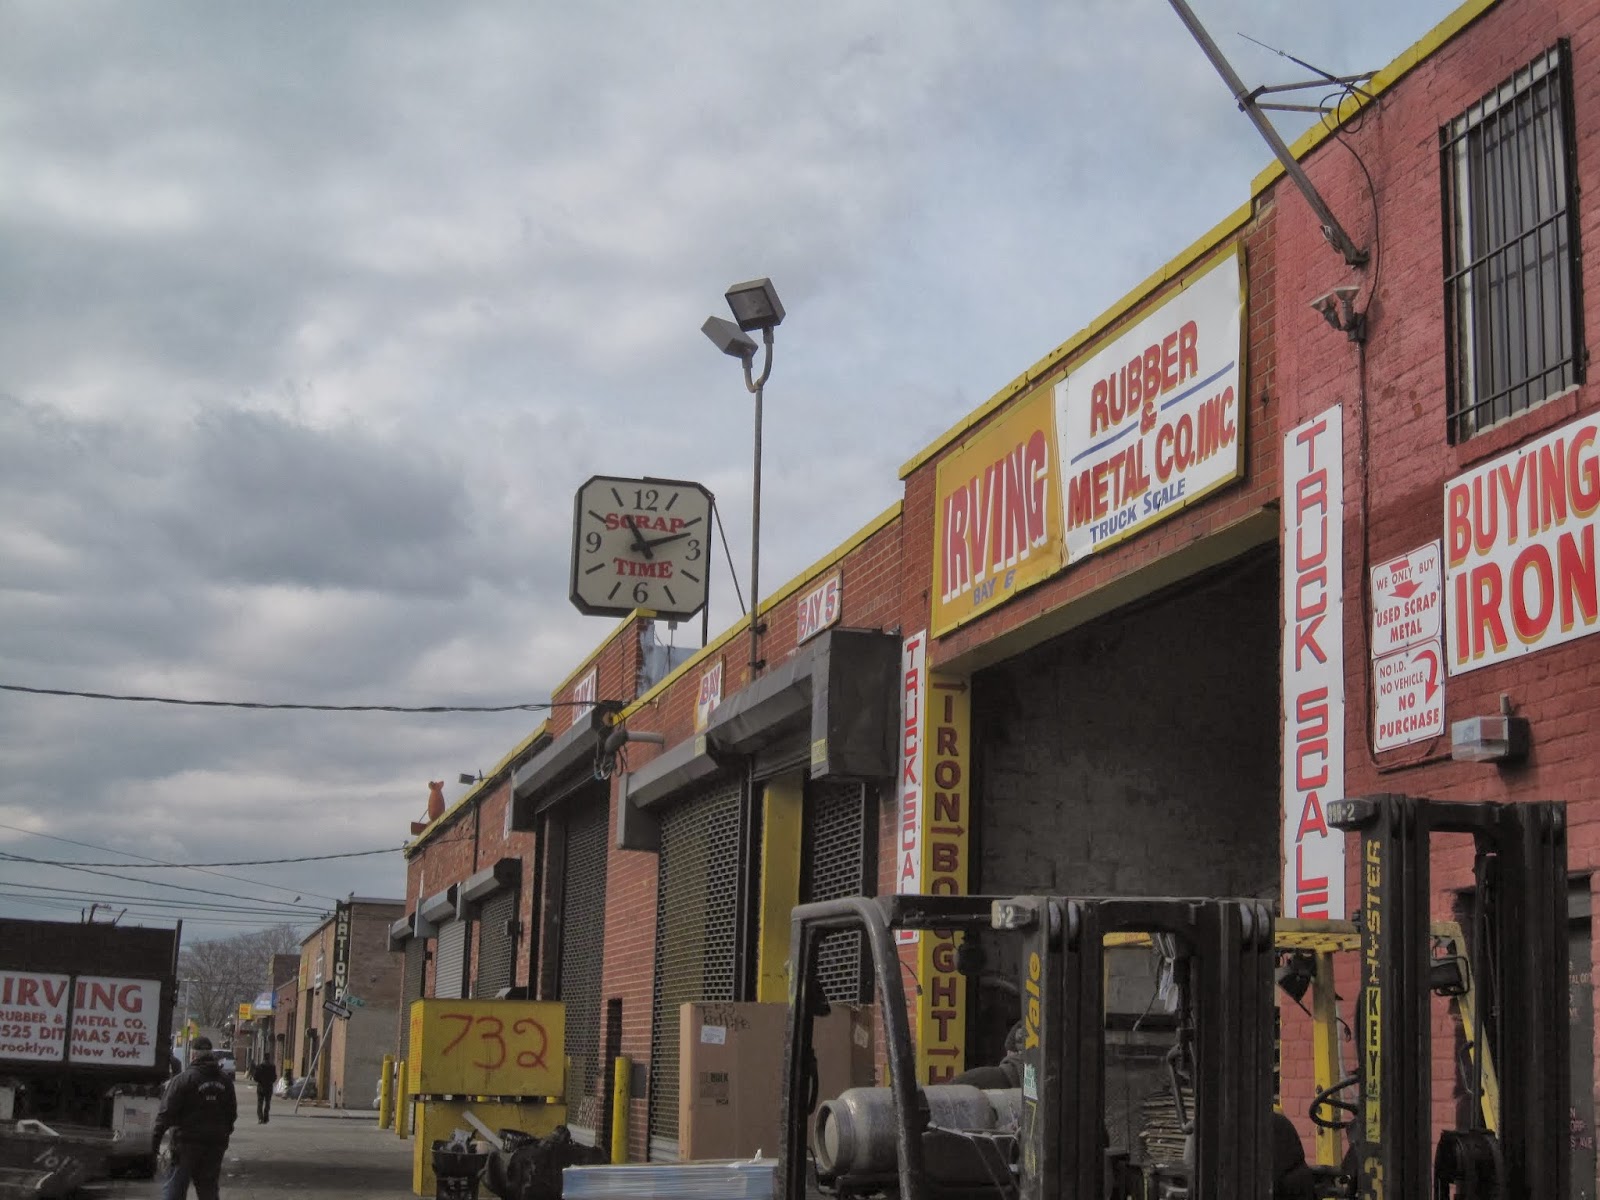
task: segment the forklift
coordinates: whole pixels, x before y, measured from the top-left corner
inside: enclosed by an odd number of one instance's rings
[[[1353,1200],[1560,1200],[1568,1194],[1565,809],[1561,804],[1469,804],[1384,795],[1330,804],[1329,822],[1360,837],[1360,905],[1356,923],[1278,923],[1261,900],[1212,898],[883,896],[805,904],[793,910],[788,1028],[776,1200],[877,1196],[914,1200],[1272,1200],[1283,1171],[1282,1118],[1274,1117],[1275,975],[1285,943],[1358,946],[1353,1071],[1321,1084],[1310,1113],[1325,1149],[1337,1135],[1349,1140],[1341,1161],[1309,1169],[1311,1194]],[[918,1086],[896,930],[956,931],[967,940],[998,935],[1017,940],[1022,1035],[1018,1086],[987,1090],[962,1084]],[[1166,1065],[1182,1143],[1181,1162],[1151,1166],[1108,1151],[1106,1081],[1107,947],[1143,937],[1167,947],[1177,1015]],[[889,1083],[818,1102],[810,1023],[827,1008],[814,969],[822,940],[859,929],[874,969]],[[1429,846],[1435,834],[1467,834],[1473,839],[1476,914],[1464,939],[1443,940],[1430,916]],[[1468,1120],[1434,1138],[1432,1009],[1435,994],[1478,1001],[1456,1005],[1468,1057]],[[1317,963],[1317,1010],[1338,1025],[1331,961]]]

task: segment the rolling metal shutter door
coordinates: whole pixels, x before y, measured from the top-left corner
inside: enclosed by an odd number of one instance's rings
[[[808,782],[805,786],[805,836],[800,897],[803,903],[869,894],[868,876],[875,873],[876,857],[869,835],[868,789],[859,782]],[[854,1003],[863,1001],[867,977],[863,964],[864,946],[860,931],[832,933],[819,942],[817,978],[829,1002]]]
[[[602,802],[569,809],[565,823],[565,852],[558,996],[566,1005],[566,1053],[570,1061],[567,1087],[568,1125],[593,1130],[599,1125],[604,1087],[600,1059],[601,1005],[609,806]]]
[[[754,778],[760,780],[807,769],[810,763],[811,746],[808,729],[787,736],[757,751],[751,759],[751,770]]]
[[[728,1001],[735,999],[740,816],[743,788],[739,781],[717,784],[697,797],[668,809],[662,818],[659,862],[655,986],[653,999],[649,1111],[649,1132],[651,1140],[673,1141],[678,1137],[680,1007],[684,1003],[703,1000]]]
[[[435,960],[436,966],[434,992],[436,998],[462,998],[464,990],[468,921],[454,920],[439,927],[436,941]]]
[[[405,1011],[409,1012],[411,1002],[422,998],[425,975],[426,953],[426,939],[414,937],[405,943],[403,972],[403,1000]]]
[[[512,986],[514,979],[514,961],[516,942],[515,922],[519,893],[509,888],[496,893],[482,904],[479,916],[479,960],[474,995],[478,998],[494,998],[500,990]]]

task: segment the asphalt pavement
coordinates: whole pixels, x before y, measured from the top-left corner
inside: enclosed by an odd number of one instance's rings
[[[412,1142],[399,1140],[392,1131],[378,1129],[376,1110],[333,1110],[304,1105],[295,1115],[293,1101],[275,1096],[270,1121],[265,1126],[256,1122],[254,1087],[245,1084],[238,1088],[239,1118],[224,1161],[221,1188],[223,1200],[316,1200],[323,1197],[347,1200],[403,1200],[411,1195]],[[160,1183],[150,1180],[120,1180],[97,1184],[81,1192],[85,1200],[150,1200],[161,1195]]]

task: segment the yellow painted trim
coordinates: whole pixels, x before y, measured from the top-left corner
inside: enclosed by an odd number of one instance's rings
[[[789,998],[787,969],[790,950],[791,910],[799,901],[803,808],[803,775],[797,772],[773,779],[764,786],[761,856],[761,891],[758,932],[756,1001],[786,1004]]]
[[[1189,271],[1195,264],[1226,244],[1250,221],[1254,212],[1253,204],[1248,203],[1236,209],[1205,234],[1126,294],[1087,326],[1051,351],[963,420],[941,435],[901,466],[899,476],[902,480],[927,463],[1007,402],[1061,369],[1065,362],[1098,338],[1167,283]]]
[[[488,774],[471,788],[412,841],[402,848],[403,856],[408,859],[438,832],[451,823],[454,818],[470,805],[480,800],[499,782],[499,778],[515,759],[549,732],[549,722],[547,718],[502,758]]]
[[[761,604],[760,611],[765,613],[797,592],[818,575],[840,563],[842,559],[901,516],[903,501],[897,500],[847,539],[774,592]],[[736,637],[749,631],[749,617],[744,616],[664,677],[617,716],[616,723],[624,723],[641,710],[654,702],[681,678],[699,667]]]
[[[1467,0],[1376,74],[1362,89],[1374,98],[1380,96],[1500,2],[1500,0]],[[1299,137],[1290,147],[1291,154],[1298,161],[1336,134],[1338,126],[1331,127],[1325,122],[1319,122]],[[1255,177],[1252,184],[1252,197],[1258,196],[1286,174],[1282,165],[1275,159]],[[1371,102],[1357,98],[1356,102],[1339,106],[1339,124],[1349,121]]]

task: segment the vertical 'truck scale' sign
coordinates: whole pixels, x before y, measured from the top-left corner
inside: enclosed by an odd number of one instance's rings
[[[1344,835],[1326,824],[1325,805],[1344,798],[1344,726],[1342,412],[1336,405],[1288,432],[1283,440],[1282,634],[1284,915],[1297,918],[1340,918],[1344,917]]]

